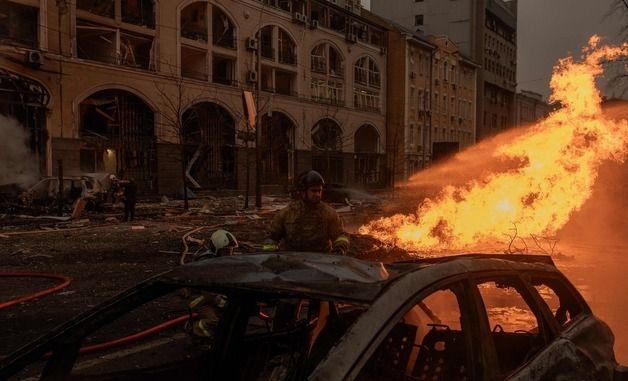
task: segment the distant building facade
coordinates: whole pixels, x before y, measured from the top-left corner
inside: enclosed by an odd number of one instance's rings
[[[455,0],[451,1],[429,0],[404,1],[398,0],[371,0],[371,8],[373,12],[413,30],[422,32],[426,35],[445,35],[455,44],[461,53],[483,66],[478,72],[476,105],[477,137],[479,139],[499,132],[513,125],[515,121],[516,57],[517,0]]]
[[[521,126],[533,124],[547,117],[553,108],[548,103],[543,100],[542,95],[531,91],[521,90],[523,91],[518,92],[516,98],[516,125]]]
[[[31,150],[37,154],[43,174],[56,174],[57,163],[62,159],[65,174],[101,171],[115,172],[134,177],[142,191],[170,193],[181,187],[181,170],[189,172],[190,180],[205,188],[244,189],[248,171],[253,185],[256,164],[262,166],[262,184],[287,186],[301,170],[314,167],[331,181],[376,186],[382,182],[386,142],[386,83],[385,28],[361,16],[359,2],[346,0],[341,6],[323,0],[205,1],[99,0],[79,1],[11,0],[3,2],[0,18],[0,112],[15,118],[31,133]],[[253,133],[243,106],[243,91],[255,92],[259,83],[261,89],[258,103],[261,161],[255,161]]]

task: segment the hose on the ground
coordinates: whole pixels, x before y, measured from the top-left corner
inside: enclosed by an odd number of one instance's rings
[[[71,283],[71,279],[63,275],[46,273],[23,273],[17,272],[15,273],[0,273],[0,277],[14,277],[37,278],[43,278],[57,280],[61,282],[53,287],[48,288],[37,292],[4,302],[0,303],[0,310],[19,304],[27,302],[60,291],[65,288]]]

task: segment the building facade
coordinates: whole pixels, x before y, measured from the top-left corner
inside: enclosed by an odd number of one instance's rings
[[[371,11],[415,31],[419,31],[427,35],[445,35],[456,45],[461,53],[483,66],[478,72],[476,104],[477,135],[478,139],[494,134],[513,125],[515,120],[516,52],[517,0],[454,0],[448,1],[428,0],[403,1],[399,0],[371,0]]]
[[[31,134],[32,151],[38,153],[42,174],[53,175],[61,160],[65,174],[106,171],[134,177],[143,191],[170,193],[181,187],[182,172],[191,184],[206,188],[241,189],[254,182],[255,165],[261,165],[262,185],[289,185],[298,173],[312,167],[322,172],[330,181],[377,186],[381,181],[386,143],[386,59],[382,53],[385,42],[385,29],[361,16],[359,6],[340,6],[326,1],[272,0],[223,0],[209,1],[95,0],[87,1],[12,0],[3,2],[1,13],[7,17],[0,31],[0,112],[18,120]],[[257,111],[252,124],[243,102],[243,91],[252,92]],[[259,161],[252,151],[257,143]]]
[[[523,90],[518,92],[516,98],[516,125],[519,126],[531,125],[547,117],[553,108],[548,103],[543,100],[542,95],[531,91]]]

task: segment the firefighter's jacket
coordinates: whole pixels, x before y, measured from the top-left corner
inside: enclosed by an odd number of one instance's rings
[[[277,242],[283,241],[281,246],[283,250],[298,251],[327,252],[338,247],[344,250],[348,249],[349,241],[343,230],[343,225],[336,211],[330,206],[323,202],[311,204],[301,200],[292,201],[286,208],[279,211],[272,222],[270,230],[270,238]]]

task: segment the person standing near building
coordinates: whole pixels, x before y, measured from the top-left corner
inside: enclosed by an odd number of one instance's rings
[[[301,174],[297,181],[297,190],[300,198],[292,202],[286,207],[278,212],[272,222],[269,233],[270,241],[263,245],[263,251],[276,251],[280,248],[284,250],[295,251],[323,252],[344,255],[349,247],[349,240],[344,231],[342,222],[335,209],[322,201],[322,193],[325,182],[321,174],[313,170]]]
[[[124,221],[133,221],[135,216],[135,211],[137,192],[137,185],[132,177],[128,180],[122,181],[123,190],[124,196]]]

